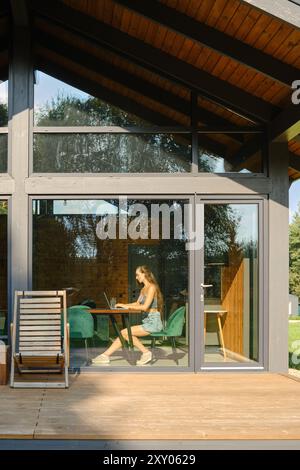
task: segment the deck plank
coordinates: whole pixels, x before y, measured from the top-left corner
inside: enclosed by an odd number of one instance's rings
[[[53,389],[38,390],[12,390],[7,387],[0,387],[1,398],[0,403],[0,438],[67,439],[180,439],[185,440],[226,439],[239,440],[254,439],[269,440],[280,439],[285,440],[300,439],[300,409],[298,403],[300,382],[284,375],[267,373],[235,374],[218,373],[188,374],[120,374],[90,373],[71,377],[70,389],[57,390]]]

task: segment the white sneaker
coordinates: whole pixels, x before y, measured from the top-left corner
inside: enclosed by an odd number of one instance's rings
[[[152,361],[152,352],[150,351],[147,352],[142,354],[141,358],[136,363],[136,365],[144,365]]]
[[[110,363],[110,359],[109,356],[105,355],[106,354],[102,354],[96,357],[97,358],[92,359],[92,363],[95,364],[108,364]]]

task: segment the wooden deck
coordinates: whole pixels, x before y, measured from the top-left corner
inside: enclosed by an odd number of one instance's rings
[[[253,439],[268,440],[300,440],[300,410],[299,403],[300,381],[290,376],[264,373],[242,373],[230,374],[224,373],[182,374],[154,374],[90,373],[71,377],[71,384],[68,390],[38,389],[12,389],[7,386],[0,386],[0,439],[65,439],[172,440],[204,440],[208,439],[245,440]]]

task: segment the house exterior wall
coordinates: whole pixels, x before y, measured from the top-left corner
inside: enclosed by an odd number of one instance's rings
[[[211,174],[187,175],[147,175],[86,176],[74,175],[30,175],[29,171],[32,146],[33,76],[30,59],[30,44],[27,32],[19,27],[15,32],[13,52],[9,75],[10,85],[9,101],[11,113],[9,124],[9,174],[0,178],[0,193],[11,198],[9,218],[10,232],[10,248],[9,257],[10,277],[9,298],[11,315],[13,294],[15,289],[21,290],[31,288],[31,237],[30,196],[68,196],[136,194],[143,195],[190,195],[197,194],[211,197],[238,198],[256,197],[264,202],[264,212],[263,223],[260,227],[264,234],[264,266],[263,270],[264,290],[260,292],[264,327],[262,343],[265,369],[278,372],[286,372],[288,367],[287,342],[288,282],[288,149],[286,143],[272,143],[269,150],[269,175],[252,176],[247,174],[225,175],[220,176]]]

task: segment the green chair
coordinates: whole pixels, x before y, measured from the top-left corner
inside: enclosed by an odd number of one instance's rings
[[[155,342],[157,338],[166,337],[170,338],[172,346],[172,350],[174,355],[174,360],[178,366],[178,361],[176,357],[176,337],[181,337],[185,319],[185,311],[186,309],[184,305],[173,312],[170,316],[167,321],[166,327],[162,331],[154,333],[151,333],[151,337],[152,341],[151,345],[152,353],[155,346]]]
[[[89,312],[90,307],[82,305],[75,305],[67,309],[67,319],[70,326],[70,339],[80,339],[85,341],[85,345],[87,364],[89,361],[88,348],[88,344],[87,340],[94,337],[94,321],[93,317]]]

